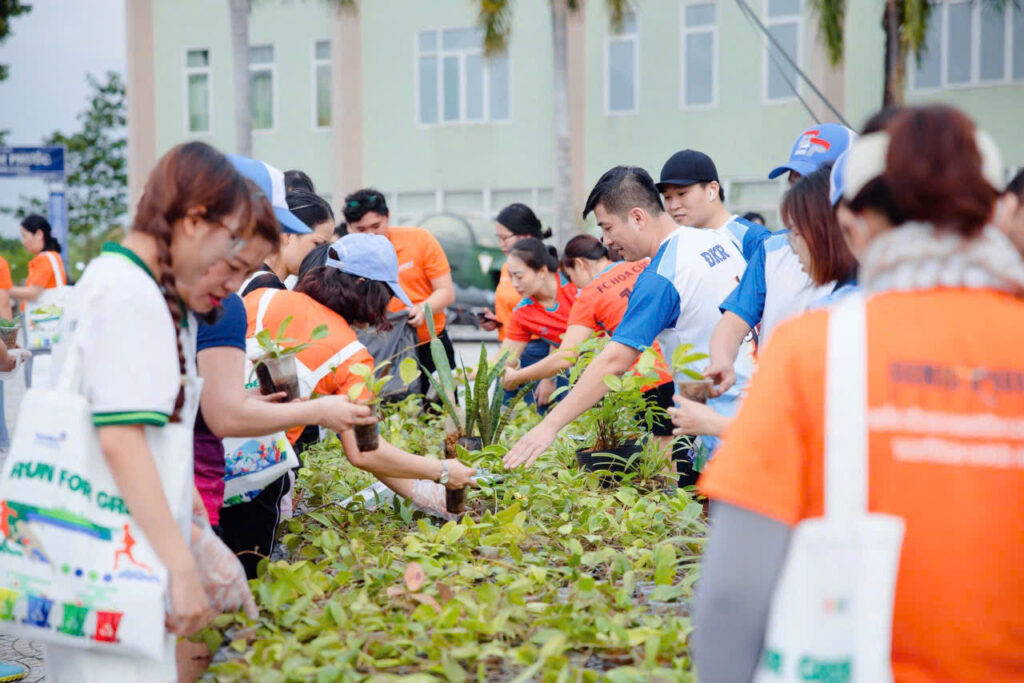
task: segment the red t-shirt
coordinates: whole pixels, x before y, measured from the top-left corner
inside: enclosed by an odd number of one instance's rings
[[[547,309],[530,298],[524,298],[514,310],[506,332],[506,339],[519,342],[528,342],[534,337],[545,339],[557,347],[568,324],[568,320],[577,295],[577,287],[559,273],[559,285],[556,295],[556,302],[553,308]]]

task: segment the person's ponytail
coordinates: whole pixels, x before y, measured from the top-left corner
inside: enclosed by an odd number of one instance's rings
[[[180,374],[184,380],[186,372],[186,362],[181,343],[180,333],[185,316],[184,306],[176,286],[171,250],[174,223],[185,217],[189,209],[202,206],[204,220],[217,221],[240,212],[240,219],[245,235],[250,232],[253,216],[253,209],[249,190],[244,178],[224,155],[205,143],[191,142],[175,146],[159,160],[149,175],[132,224],[132,231],[151,236],[156,246],[160,272],[159,286],[173,322]],[[183,385],[176,399],[171,421],[179,423],[184,402]]]
[[[532,270],[537,271],[546,268],[553,273],[559,269],[558,251],[554,246],[544,244],[540,239],[529,237],[516,241],[509,254],[514,255]]]

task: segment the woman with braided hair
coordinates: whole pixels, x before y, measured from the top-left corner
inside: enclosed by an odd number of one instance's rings
[[[81,392],[89,402],[104,458],[135,523],[164,567],[168,578],[165,655],[160,662],[62,646],[48,648],[48,677],[54,681],[176,681],[175,636],[191,636],[214,616],[214,608],[238,608],[225,603],[209,581],[209,525],[194,520],[191,435],[199,391],[195,368],[196,315],[209,315],[218,309],[223,285],[203,277],[212,264],[242,249],[253,225],[251,191],[229,160],[207,144],[192,141],[169,150],[157,163],[147,181],[131,229],[121,243],[106,243],[100,256],[91,262],[73,292],[66,311],[67,334],[57,349],[57,366],[77,359]]]

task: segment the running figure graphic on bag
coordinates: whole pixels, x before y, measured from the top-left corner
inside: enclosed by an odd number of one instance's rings
[[[114,571],[117,571],[121,556],[125,556],[132,565],[139,567],[152,574],[152,569],[142,563],[137,561],[133,556],[132,549],[137,542],[131,534],[129,528],[129,524],[125,523],[123,527],[124,536],[123,539],[123,547],[117,550],[114,557]]]

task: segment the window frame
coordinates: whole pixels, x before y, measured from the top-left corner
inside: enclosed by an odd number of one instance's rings
[[[317,57],[317,45],[321,43],[327,43],[330,55],[331,39],[314,39],[312,43],[311,94],[312,116],[312,127],[315,132],[321,132],[330,131],[333,125],[334,117],[332,96],[333,92],[333,83],[330,78],[331,68],[331,56],[325,60]],[[319,125],[318,114],[319,95],[318,90],[318,69],[322,67],[327,67],[329,76],[329,85],[328,94],[330,123],[325,126]]]
[[[974,0],[938,0],[932,10],[932,22],[937,19],[935,12],[939,12],[939,81],[938,85],[918,86],[916,82],[917,76],[917,62],[914,54],[908,55],[906,67],[908,74],[906,89],[910,93],[934,93],[946,90],[962,90],[1024,84],[1024,75],[1016,79],[1013,74],[1014,38],[1013,12],[1019,11],[1024,15],[1024,4],[1018,10],[1011,1],[1004,4],[1003,11],[1003,77],[999,79],[981,79],[981,21],[982,3]],[[949,83],[948,78],[948,49],[949,43],[948,20],[949,6],[958,4],[967,4],[971,6],[971,14],[970,77],[967,82]]]
[[[785,15],[781,17],[769,17],[769,4],[772,0],[763,0],[763,22],[767,30],[776,25],[795,23],[796,27],[797,48],[796,55],[790,55],[799,67],[803,68],[805,44],[804,35],[804,12],[806,8],[806,0],[797,0],[801,4],[796,14]],[[798,95],[803,87],[799,75],[794,78],[796,91],[784,97],[771,97],[769,91],[769,75],[772,64],[771,55],[774,45],[769,39],[762,43],[762,105],[785,105],[798,101]]]
[[[720,4],[715,0],[681,0],[679,7],[679,65],[680,69],[679,92],[679,109],[687,111],[697,111],[714,109],[719,106],[719,80],[718,76],[720,64],[719,17]],[[689,35],[708,32],[712,34],[711,102],[703,104],[687,104],[686,99],[686,87],[687,83],[686,74],[686,40]],[[710,27],[704,26],[689,28],[686,23],[686,7],[697,4],[712,4],[715,9],[715,21]]]
[[[605,117],[631,116],[638,114],[640,109],[640,68],[640,46],[638,38],[640,31],[640,19],[634,10],[629,10],[633,17],[634,28],[631,33],[613,33],[609,30],[604,39],[604,91],[603,104]],[[631,109],[615,110],[611,109],[611,48],[614,43],[632,42],[634,51],[633,78],[633,105]]]
[[[430,128],[460,126],[507,125],[513,121],[513,105],[512,96],[513,68],[512,61],[507,51],[504,56],[508,72],[508,118],[496,119],[492,118],[490,97],[491,91],[491,59],[485,56],[482,42],[479,49],[444,49],[442,43],[444,31],[479,30],[476,26],[442,26],[420,29],[413,32],[414,74],[414,104],[413,109],[414,127],[419,128]],[[426,56],[433,56],[436,60],[437,98],[436,123],[424,123],[421,118],[421,100],[420,59]],[[467,101],[467,79],[466,58],[477,54],[481,56],[482,68],[482,118],[471,120],[466,117]],[[459,118],[455,120],[446,120],[444,116],[444,59],[451,56],[459,57]],[[420,46],[420,36],[432,32],[435,36],[435,50],[422,50]]]
[[[213,49],[208,47],[186,47],[184,53],[183,87],[184,93],[183,103],[184,111],[184,127],[185,135],[190,137],[203,136],[212,136],[214,127],[214,108],[213,69],[212,65],[213,59]],[[189,80],[191,75],[207,75],[207,97],[209,122],[208,129],[201,131],[194,131],[190,129],[191,116],[189,94]],[[189,52],[206,51],[208,62],[205,67],[189,67],[188,62]]]
[[[279,121],[277,77],[277,51],[275,43],[250,44],[250,60],[248,66],[250,78],[250,130],[252,134],[257,135],[271,134],[277,132],[277,125]],[[271,80],[271,127],[255,129],[251,122],[253,111],[251,80],[255,71],[269,71]],[[272,61],[268,63],[253,64],[251,60],[251,51],[255,48],[270,47],[272,51]]]

